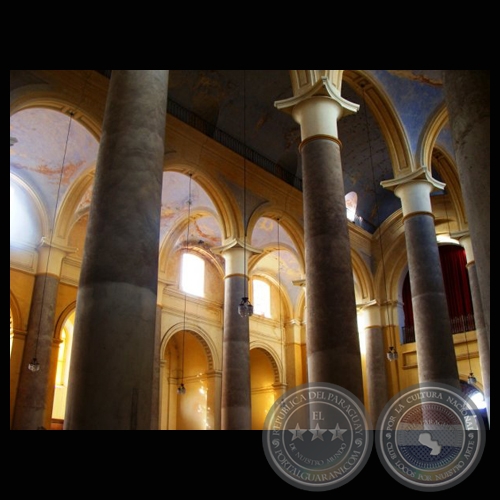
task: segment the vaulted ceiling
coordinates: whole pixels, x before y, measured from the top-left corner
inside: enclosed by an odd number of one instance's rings
[[[290,115],[276,108],[275,103],[293,96],[289,70],[169,70],[169,112],[189,123],[201,124],[200,130],[214,138],[247,154],[251,150],[252,161],[271,171],[278,166],[286,181],[300,189],[302,170],[298,147],[301,139],[299,126]],[[372,233],[402,205],[394,194],[380,187],[380,182],[394,178],[391,155],[379,116],[366,104],[362,88],[350,83],[358,77],[368,78],[380,97],[386,101],[402,131],[410,156],[415,157],[427,124],[444,104],[441,70],[345,70],[349,73],[342,86],[342,97],[360,105],[360,111],[339,121],[339,134],[343,145],[342,156],[345,194],[357,193],[357,224]],[[55,111],[39,108],[23,110],[11,117],[11,171],[30,185],[45,206],[49,219],[55,216],[61,201],[76,179],[95,164],[98,148],[96,139],[78,123],[74,122],[68,131],[69,117]],[[265,274],[276,275],[278,266],[287,278],[285,284],[294,303],[297,299],[297,289],[292,282],[301,278],[303,267],[298,253],[284,230],[279,236],[275,221],[264,218],[259,221],[251,238],[252,245],[271,247],[256,269]],[[169,172],[162,199],[162,238],[173,235],[177,245],[182,245],[182,237],[178,231],[180,221],[186,217],[186,197],[188,182],[185,176]],[[190,238],[208,248],[222,244],[221,233],[213,214],[217,211],[201,187],[194,184],[193,195],[205,211],[198,214]],[[453,157],[451,134],[445,125],[436,141],[440,148]],[[90,203],[91,189],[82,198],[76,212],[84,213]],[[288,248],[279,254],[272,247],[279,238]],[[20,235],[26,237],[28,220]],[[96,70],[108,77],[111,70]]]

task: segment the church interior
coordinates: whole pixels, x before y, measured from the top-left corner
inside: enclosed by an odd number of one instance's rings
[[[136,429],[155,430],[263,430],[268,412],[285,392],[313,380],[343,386],[362,400],[374,424],[387,402],[400,391],[426,380],[453,384],[474,402],[488,426],[490,415],[489,256],[490,213],[489,70],[10,70],[10,430]]]

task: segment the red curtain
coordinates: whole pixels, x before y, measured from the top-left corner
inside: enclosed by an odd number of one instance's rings
[[[409,274],[407,273],[403,286],[402,295],[403,305],[405,320],[405,327],[413,327],[414,325],[413,311],[412,300],[411,287],[410,283]]]
[[[465,250],[461,247],[453,245],[439,246],[441,263],[447,299],[450,318],[455,318],[465,316],[473,315],[473,309],[472,302]]]
[[[462,247],[454,245],[444,245],[439,247],[441,263],[450,319],[452,323],[452,330],[454,333],[475,330],[474,316],[467,265],[465,250]],[[405,318],[405,328],[410,329],[414,326],[413,310],[411,296],[411,287],[409,277],[407,273],[402,292],[403,307]],[[407,342],[412,340],[407,338]]]

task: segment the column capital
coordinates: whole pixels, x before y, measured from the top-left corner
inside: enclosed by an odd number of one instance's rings
[[[475,264],[475,261],[470,232],[467,230],[464,231],[456,232],[450,235],[454,239],[458,240],[461,246],[465,249],[467,261],[467,265]]]
[[[402,201],[403,213],[405,217],[422,213],[426,213],[432,215],[432,207],[430,198],[430,194],[436,190],[444,190],[446,184],[438,181],[432,177],[431,173],[427,167],[424,166],[419,169],[405,176],[399,177],[395,179],[381,182],[381,186],[388,190],[392,190]]]
[[[342,97],[338,88],[332,84],[327,76],[322,76],[317,82],[309,86],[300,94],[288,99],[275,102],[275,107],[292,115],[295,120],[301,127],[302,141],[316,137],[338,139],[338,128],[337,124],[338,120],[344,116],[356,113],[360,106],[347,100]]]
[[[365,328],[373,328],[377,327],[381,328],[382,322],[381,306],[378,301],[374,300],[366,303],[359,306],[359,311],[363,314],[365,326]]]
[[[237,276],[248,277],[248,261],[250,256],[261,254],[263,251],[257,248],[247,245],[241,240],[238,238],[234,238],[222,246],[212,248],[211,251],[215,254],[221,255],[226,260],[226,278]]]
[[[73,248],[57,244],[44,237],[43,236],[38,246],[38,259],[37,270],[38,274],[50,274],[60,278],[61,270],[63,260],[68,254],[76,252],[76,248]]]
[[[239,238],[234,238],[227,241],[223,246],[215,247],[211,248],[211,251],[216,254],[220,255],[224,257],[229,251],[234,250],[246,250],[249,254],[260,255],[263,251],[255,247],[249,245]]]
[[[339,88],[331,82],[327,76],[322,76],[315,82],[310,82],[307,86],[299,87],[294,86],[294,97],[275,102],[275,108],[292,114],[295,107],[303,102],[315,97],[329,98],[336,102],[343,111],[342,115],[353,114],[359,110],[360,105],[351,102],[342,97]]]

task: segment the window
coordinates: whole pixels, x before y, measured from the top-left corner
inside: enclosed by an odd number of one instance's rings
[[[181,287],[182,291],[188,294],[200,297],[204,297],[205,269],[205,263],[203,259],[192,254],[184,254],[182,259],[181,280]]]
[[[259,280],[254,280],[253,285],[253,296],[254,314],[266,317],[267,318],[271,318],[271,292],[269,284],[268,284],[263,281]]]

